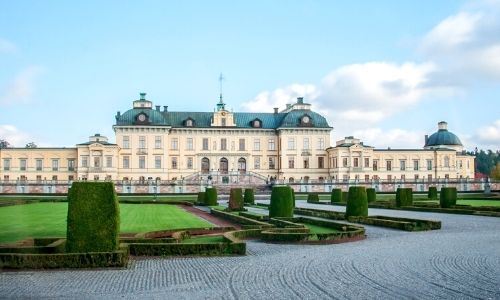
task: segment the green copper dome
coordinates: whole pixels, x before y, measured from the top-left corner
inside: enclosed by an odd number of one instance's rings
[[[426,139],[425,146],[423,147],[429,147],[445,145],[462,146],[462,144],[459,138],[453,133],[449,131],[448,131],[446,122],[442,122],[438,123],[439,128],[438,131],[433,134]]]

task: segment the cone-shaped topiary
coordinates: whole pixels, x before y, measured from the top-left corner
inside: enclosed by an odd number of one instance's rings
[[[411,206],[413,206],[413,196],[412,189],[410,188],[398,188],[396,194],[396,207]]]
[[[119,205],[113,182],[74,182],[68,194],[67,232],[66,251],[83,253],[88,252],[108,252],[117,250],[119,245],[118,239],[120,223]]]
[[[442,187],[440,191],[440,204],[441,208],[450,208],[456,205],[457,193],[457,189],[454,187]]]
[[[366,189],[367,195],[367,197],[368,203],[375,202],[376,200],[376,192],[374,188],[368,188]]]
[[[346,218],[353,216],[368,216],[368,204],[366,191],[365,187],[354,186],[349,188],[348,197],[346,208]]]
[[[205,192],[199,192],[197,196],[197,203],[201,204],[205,204],[205,200],[206,194]]]
[[[309,193],[308,195],[307,202],[310,203],[318,203],[319,201],[319,197],[318,193]]]
[[[246,188],[244,192],[244,203],[253,204],[255,203],[254,189],[252,188]]]
[[[231,188],[230,190],[230,194],[228,206],[228,209],[232,211],[240,211],[244,209],[243,195],[242,190],[241,188]]]
[[[209,187],[211,188],[206,188],[205,197],[205,204],[208,206],[214,206],[218,205],[217,198],[217,189],[214,187]]]
[[[292,189],[287,186],[273,186],[272,191],[270,204],[269,211],[269,217],[293,217],[293,212],[294,208],[293,203]]]
[[[428,194],[428,199],[438,200],[436,199],[438,199],[438,195],[437,188],[438,187],[433,186],[429,187]]]
[[[350,193],[346,192],[342,192],[342,202],[347,202],[348,200],[348,194]]]
[[[342,202],[342,190],[339,188],[333,188],[331,194],[331,203],[338,202]]]

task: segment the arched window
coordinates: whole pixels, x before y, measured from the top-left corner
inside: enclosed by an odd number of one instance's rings
[[[294,183],[294,178],[292,177],[289,178],[289,183]]]
[[[240,158],[238,161],[238,170],[240,174],[242,174],[246,173],[246,159],[244,158]]]
[[[228,172],[228,160],[225,158],[221,158],[219,164],[219,170],[221,174],[227,174]]]
[[[208,158],[204,157],[201,161],[201,173],[206,174],[208,174],[210,170],[210,160]]]
[[[192,127],[193,125],[193,120],[191,119],[187,119],[185,122],[185,126],[188,127]]]

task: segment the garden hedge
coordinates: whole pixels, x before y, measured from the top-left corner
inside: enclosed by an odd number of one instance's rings
[[[293,207],[297,206],[296,205],[296,200],[295,191],[294,189],[290,187],[291,192],[293,200]]]
[[[349,188],[347,205],[346,206],[346,218],[353,216],[368,216],[368,204],[366,191],[365,187],[354,186]]]
[[[348,221],[369,225],[378,226],[396,229],[408,231],[418,231],[435,230],[441,228],[441,222],[439,221],[426,220],[406,218],[393,217],[381,216],[373,216],[369,217],[350,217]]]
[[[438,187],[433,186],[429,187],[428,194],[428,199],[438,200],[436,199],[438,199],[438,195],[437,188]]]
[[[376,201],[376,190],[373,188],[367,188],[366,190],[368,203],[371,203]]]
[[[214,206],[218,205],[217,198],[217,189],[214,187],[209,187],[211,188],[206,188],[205,195],[205,204],[208,206]]]
[[[454,187],[442,187],[440,193],[440,204],[441,208],[450,208],[456,205],[457,193],[457,189]]]
[[[197,203],[201,204],[205,204],[206,202],[205,197],[206,199],[206,193],[204,192],[198,192],[197,199]]]
[[[253,204],[255,203],[254,189],[252,188],[246,188],[244,192],[244,203]]]
[[[396,207],[413,206],[413,193],[411,188],[398,188],[396,194]]]
[[[119,246],[119,242],[118,238],[120,222],[119,205],[113,182],[74,182],[68,194],[67,234],[66,253],[110,252],[118,250]]]
[[[319,197],[318,193],[309,193],[308,195],[307,202],[310,203],[315,203],[319,202]]]
[[[294,204],[292,190],[289,186],[274,186],[272,189],[270,204],[269,211],[269,217],[292,217],[293,215]]]
[[[347,203],[349,197],[349,193],[347,192],[342,192],[342,202]]]
[[[342,190],[339,188],[333,188],[331,192],[331,203],[340,202],[342,202]]]
[[[244,204],[243,200],[242,189],[240,188],[231,188],[230,191],[230,195],[228,205],[228,209],[231,211],[240,211],[244,209]]]

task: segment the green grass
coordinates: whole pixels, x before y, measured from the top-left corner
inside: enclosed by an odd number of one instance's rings
[[[227,241],[223,236],[219,235],[216,235],[212,236],[207,236],[193,237],[182,241],[181,243],[191,244],[196,243],[216,243],[227,242]]]
[[[64,237],[66,233],[67,203],[35,203],[33,204],[10,206],[0,208],[0,243],[12,242],[31,237],[46,237],[59,236]],[[120,204],[121,229],[121,233],[131,233],[182,228],[214,227],[209,223],[185,211],[178,207],[169,205],[147,204]]]
[[[500,206],[500,201],[498,200],[479,199],[479,200],[459,199],[457,199],[457,205],[470,205],[474,207],[487,206]],[[439,203],[439,200],[428,200],[425,202],[434,203]]]
[[[337,232],[341,232],[335,229],[321,226],[309,224],[304,224],[306,227],[310,229],[310,233],[315,234],[330,233]]]

